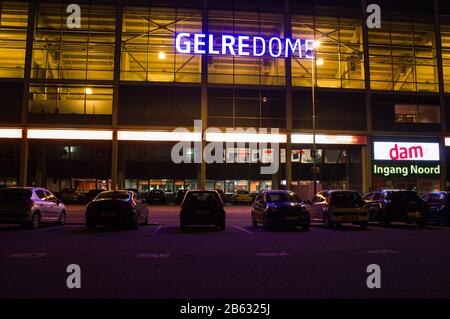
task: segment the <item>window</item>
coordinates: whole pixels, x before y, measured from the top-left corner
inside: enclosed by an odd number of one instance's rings
[[[210,55],[208,62],[208,83],[235,84],[270,85],[285,85],[285,62],[283,58],[273,58],[268,53],[260,57],[243,57],[228,55]],[[284,16],[280,14],[257,12],[225,11],[209,10],[208,21],[209,33],[215,34],[240,35],[258,36],[267,39],[273,36],[284,37]],[[220,48],[220,38],[218,37],[213,46],[216,51]],[[249,41],[249,51],[253,51],[253,42]],[[237,44],[233,47],[237,50]]]
[[[66,6],[62,4],[39,3],[37,11],[37,18],[34,36],[33,49],[32,77],[40,79],[66,79],[89,80],[112,80],[114,71],[115,23],[115,6],[81,4],[81,29],[70,29],[65,26],[67,17]]]
[[[0,78],[24,78],[24,71],[26,44],[28,17],[28,3],[19,1],[1,1],[0,4]]]
[[[396,104],[395,107],[395,122],[400,123],[440,123],[440,107],[437,105],[416,105],[400,104]]]
[[[112,88],[105,86],[93,86],[89,87],[78,85],[53,85],[31,84],[30,90],[29,112],[33,113],[50,114],[48,113],[61,114],[74,114],[107,115],[112,113]]]
[[[201,55],[187,54],[179,54],[175,52],[175,35],[180,32],[195,33],[201,33],[202,29],[201,22],[201,10],[196,10],[175,8],[137,7],[128,6],[124,8],[123,24],[121,66],[121,80],[136,81],[181,82],[199,83],[201,79]]]
[[[380,200],[381,198],[381,193],[375,193],[372,200]]]
[[[43,190],[36,190],[35,193],[38,198],[42,200],[46,198],[46,196]]]
[[[380,29],[369,29],[369,49],[371,88],[375,90],[405,91],[416,92],[438,92],[438,87],[436,53],[434,37],[434,29],[432,24],[419,23],[413,22],[399,22],[384,20]]]
[[[292,15],[292,33],[296,35],[300,34],[303,38],[316,39],[320,41],[320,47],[316,49],[316,60],[323,60],[323,65],[316,64],[317,87],[344,88],[364,88],[364,54],[361,22],[360,18],[353,18],[345,17],[335,9],[331,8],[327,8],[327,12],[330,16],[321,15],[322,9],[317,7],[316,10],[317,14]],[[312,64],[314,60],[294,58],[292,60],[292,84],[295,86],[312,86]]]
[[[442,55],[443,71],[444,79],[444,91],[446,92],[450,92],[450,25],[441,25],[441,33]]]

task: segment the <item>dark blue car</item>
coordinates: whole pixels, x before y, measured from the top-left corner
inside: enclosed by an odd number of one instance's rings
[[[274,226],[299,226],[303,228],[303,230],[308,230],[310,226],[310,216],[306,207],[298,196],[294,192],[285,190],[267,190],[259,193],[253,204],[252,211],[252,223],[254,227],[257,227],[260,222],[266,230]]]

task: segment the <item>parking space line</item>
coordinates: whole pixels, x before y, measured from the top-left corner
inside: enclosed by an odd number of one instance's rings
[[[285,257],[290,255],[286,252],[284,251],[280,251],[278,252],[255,252],[255,255],[259,257]]]
[[[158,227],[154,230],[152,232],[153,235],[156,235],[158,232],[163,226],[162,225],[158,225]]]
[[[136,253],[136,258],[166,258],[170,257],[170,254],[168,253],[138,253],[137,255]]]
[[[7,257],[16,258],[40,258],[44,257],[48,255],[48,253],[15,253],[10,255]]]
[[[236,225],[233,225],[233,227],[241,231],[249,234],[253,234],[254,233],[246,229]]]

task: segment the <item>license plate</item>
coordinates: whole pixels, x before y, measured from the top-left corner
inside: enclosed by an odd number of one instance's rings
[[[199,215],[206,215],[210,213],[210,212],[209,210],[201,209],[199,210],[198,210],[195,212]]]
[[[300,219],[299,216],[287,216],[283,219],[288,220],[299,220]]]
[[[421,213],[417,212],[409,212],[408,215],[410,217],[421,217]]]

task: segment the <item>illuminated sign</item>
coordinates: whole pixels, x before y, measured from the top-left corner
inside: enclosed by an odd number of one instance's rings
[[[440,167],[439,163],[434,166],[407,165],[403,166],[389,166],[374,164],[373,167],[373,173],[376,175],[382,175],[386,177],[393,175],[401,176],[406,177],[412,175],[440,175]]]
[[[391,161],[440,161],[439,143],[406,142],[374,142],[374,160]]]
[[[336,135],[332,135],[316,134],[315,139],[317,144],[338,144],[349,145],[353,144],[358,145],[363,145],[367,144],[367,137],[365,136]],[[293,133],[291,136],[291,142],[295,144],[313,144],[313,134]]]
[[[314,40],[310,39],[297,39],[274,37],[267,39],[259,36],[239,35],[219,35],[199,33],[192,34],[185,32],[181,32],[176,35],[175,43],[177,52],[184,54],[199,54],[220,55],[247,56],[260,57],[268,54],[274,58],[281,57],[288,57],[292,55],[296,55],[300,58],[304,58],[315,59],[312,53],[314,49]]]

